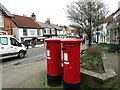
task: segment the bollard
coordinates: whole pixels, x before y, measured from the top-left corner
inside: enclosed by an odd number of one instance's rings
[[[47,53],[47,85],[50,86],[60,86],[62,83],[62,75],[61,60],[61,46],[60,39],[47,39],[45,40],[46,44],[46,47],[47,51],[46,49]]]
[[[63,71],[64,75],[64,79],[63,86],[64,89],[75,88],[77,90],[81,89],[80,88],[80,43],[83,41],[80,39],[71,38],[69,39],[65,39],[61,40],[62,45],[63,57],[64,63],[63,61],[64,65],[63,64],[64,68]]]

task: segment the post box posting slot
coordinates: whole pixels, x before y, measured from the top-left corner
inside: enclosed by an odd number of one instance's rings
[[[70,52],[70,48],[66,47],[62,47],[62,51],[65,52]]]

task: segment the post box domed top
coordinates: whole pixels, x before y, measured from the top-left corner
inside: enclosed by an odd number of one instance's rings
[[[70,38],[68,39],[63,39],[62,38],[61,43],[80,43],[84,41],[82,39]]]
[[[61,39],[53,38],[48,38],[50,39],[46,39],[45,42],[60,42]]]

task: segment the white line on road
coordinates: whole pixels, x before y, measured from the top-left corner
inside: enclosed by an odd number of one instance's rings
[[[38,57],[45,56],[47,54],[41,54],[43,55],[39,55],[29,58],[23,59],[19,61],[14,62],[6,65],[2,65],[2,67],[5,67],[16,64],[16,63],[20,63],[24,61],[29,61],[27,60],[32,59]]]

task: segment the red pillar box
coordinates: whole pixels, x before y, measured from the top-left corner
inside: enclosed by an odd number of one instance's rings
[[[79,90],[80,86],[80,44],[82,41],[81,39],[69,38],[71,39],[67,39],[61,40],[62,46],[63,55],[64,65],[63,73],[64,75],[64,80],[63,87],[66,88],[78,88]]]
[[[47,39],[46,41],[45,39],[47,51],[47,84],[50,86],[58,86],[62,84],[62,76],[61,61],[61,46],[60,39]]]

